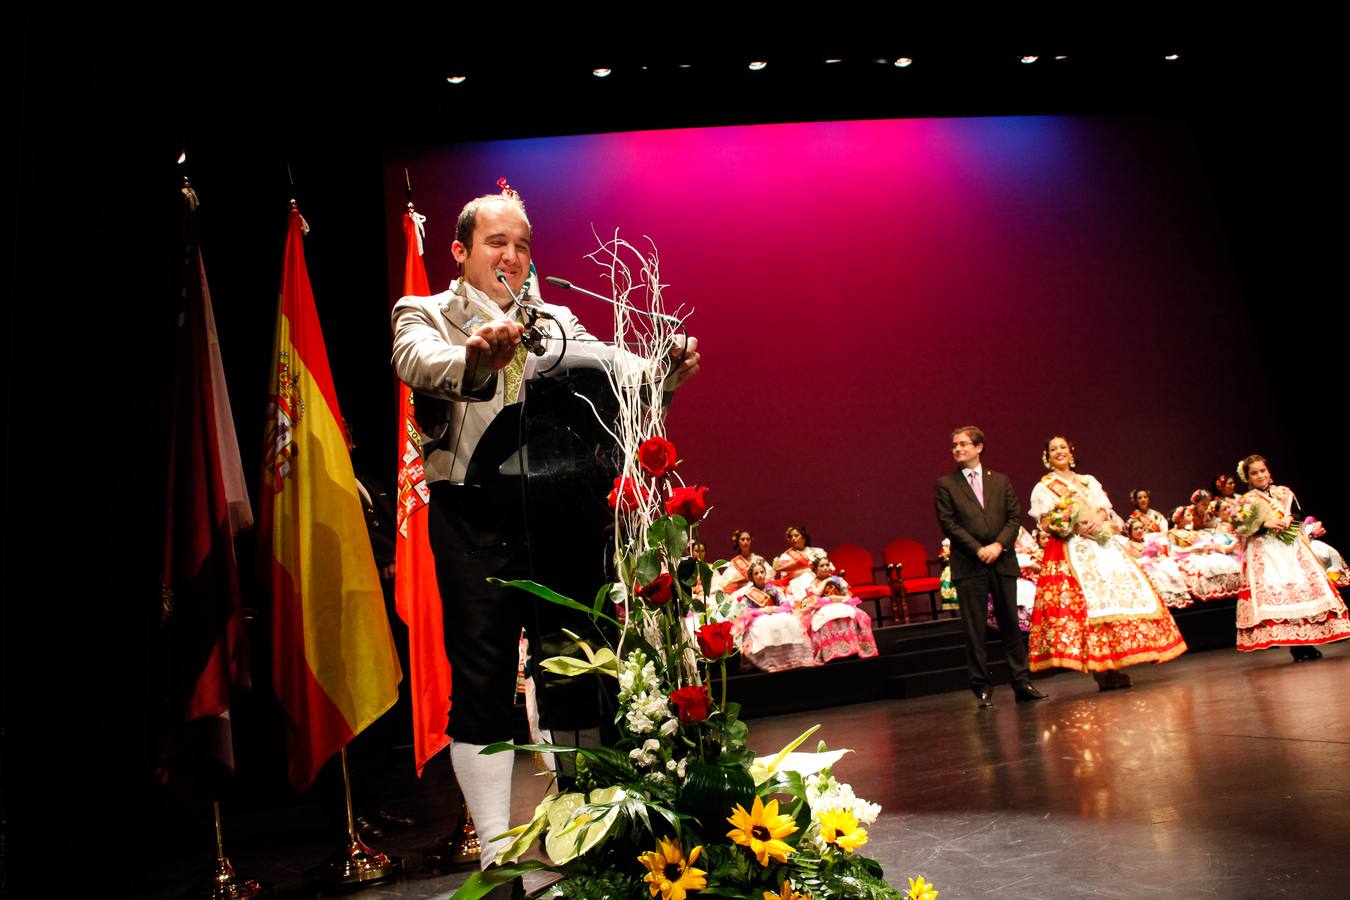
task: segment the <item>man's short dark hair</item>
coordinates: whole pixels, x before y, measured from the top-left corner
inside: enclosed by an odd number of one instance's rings
[[[965,425],[953,429],[950,436],[954,438],[959,434],[967,434],[972,444],[979,446],[985,444],[985,436],[982,430],[975,426],[971,425]]]
[[[517,198],[508,197],[499,193],[482,195],[471,200],[464,206],[458,217],[455,230],[455,239],[464,245],[466,249],[471,249],[473,236],[476,225],[476,216],[478,211],[485,202],[497,201],[516,206],[525,218],[528,226],[530,224],[523,202]]]

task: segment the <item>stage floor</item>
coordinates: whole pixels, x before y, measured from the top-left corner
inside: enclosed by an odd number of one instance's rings
[[[1346,897],[1350,890],[1350,643],[1324,648],[1325,660],[1295,665],[1283,648],[1250,655],[1224,650],[1192,654],[1160,667],[1135,667],[1133,689],[1102,694],[1088,677],[1064,672],[1037,683],[1052,699],[1034,705],[1016,705],[1008,687],[997,689],[994,710],[978,711],[971,694],[959,692],[756,719],[751,722],[751,746],[770,753],[814,723],[830,746],[857,750],[836,767],[836,775],[884,808],[865,850],[881,862],[892,884],[903,887],[907,876],[921,874],[938,887],[944,900],[960,898]],[[444,753],[421,783],[396,775],[384,786],[388,802],[420,817],[417,827],[371,843],[408,856],[411,873],[403,882],[364,889],[356,897],[442,898],[464,881],[466,874],[435,875],[420,867],[420,849],[451,828],[458,802]],[[300,874],[333,847],[311,808],[308,820],[262,813],[227,816],[227,848],[241,874],[269,879],[293,897]],[[525,757],[517,758],[513,822],[526,820],[546,785]]]

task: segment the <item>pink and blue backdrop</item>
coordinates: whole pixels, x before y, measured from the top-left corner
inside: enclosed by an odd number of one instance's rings
[[[690,327],[705,357],[701,375],[681,390],[668,420],[689,481],[709,485],[713,507],[704,536],[717,556],[733,528],[750,527],[762,552],[779,552],[787,523],[804,523],[823,547],[850,541],[878,550],[894,536],[909,535],[935,546],[940,537],[932,512],[932,480],[950,467],[950,427],[973,422],[988,433],[985,464],[1010,474],[1025,508],[1047,436],[1062,431],[1076,442],[1083,470],[1099,476],[1119,509],[1128,509],[1128,489],[1147,485],[1166,512],[1219,470],[1256,448],[1277,461],[1285,445],[1276,427],[1246,413],[1270,402],[1260,379],[1238,384],[1221,370],[1252,333],[1202,166],[1185,126],[1160,119],[1051,116],[863,121],[706,128],[468,143],[400,152],[385,157],[391,294],[398,293],[403,251],[400,224],[406,166],[427,224],[427,266],[434,288],[455,277],[449,247],[459,206],[505,177],[523,194],[534,228],[534,258],[541,275],[559,275],[606,293],[598,268],[583,257],[616,228],[633,242],[648,235],[659,249],[667,301],[695,308]],[[546,298],[570,305],[597,334],[608,333],[609,309],[596,301],[545,289]]]

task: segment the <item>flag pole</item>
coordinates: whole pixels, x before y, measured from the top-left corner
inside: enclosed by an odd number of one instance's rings
[[[337,849],[328,859],[307,873],[308,879],[325,888],[343,888],[394,880],[404,874],[404,863],[400,857],[385,854],[366,845],[356,831],[346,747],[339,751],[344,786],[347,836],[343,846]]]
[[[213,801],[216,847],[216,868],[209,890],[205,896],[213,900],[244,900],[272,895],[276,892],[274,886],[268,883],[242,878],[237,875],[224,851],[222,822],[219,801]]]
[[[427,852],[426,861],[429,867],[437,869],[451,869],[471,866],[478,867],[481,855],[481,842],[474,823],[464,800],[462,798],[460,815],[457,826],[451,834],[442,838]]]

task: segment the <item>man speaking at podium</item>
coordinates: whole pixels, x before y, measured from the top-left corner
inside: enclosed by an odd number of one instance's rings
[[[459,215],[451,250],[461,273],[446,292],[429,297],[403,297],[393,309],[393,361],[398,377],[417,392],[418,423],[426,435],[424,468],[431,491],[428,527],[444,609],[446,645],[455,685],[448,730],[454,770],[482,840],[481,866],[486,870],[502,846],[488,840],[509,828],[512,754],[479,755],[484,745],[511,739],[520,632],[530,621],[530,602],[522,594],[487,583],[487,578],[529,578],[530,549],[511,521],[521,499],[493,493],[476,484],[474,453],[494,422],[509,407],[522,401],[530,379],[566,370],[568,358],[594,352],[598,344],[568,308],[542,302],[531,268],[531,227],[519,195],[507,187],[501,195],[484,195],[468,202]],[[696,339],[690,338],[682,359],[663,384],[668,392],[694,375],[700,366]],[[425,409],[440,405],[439,415]]]

